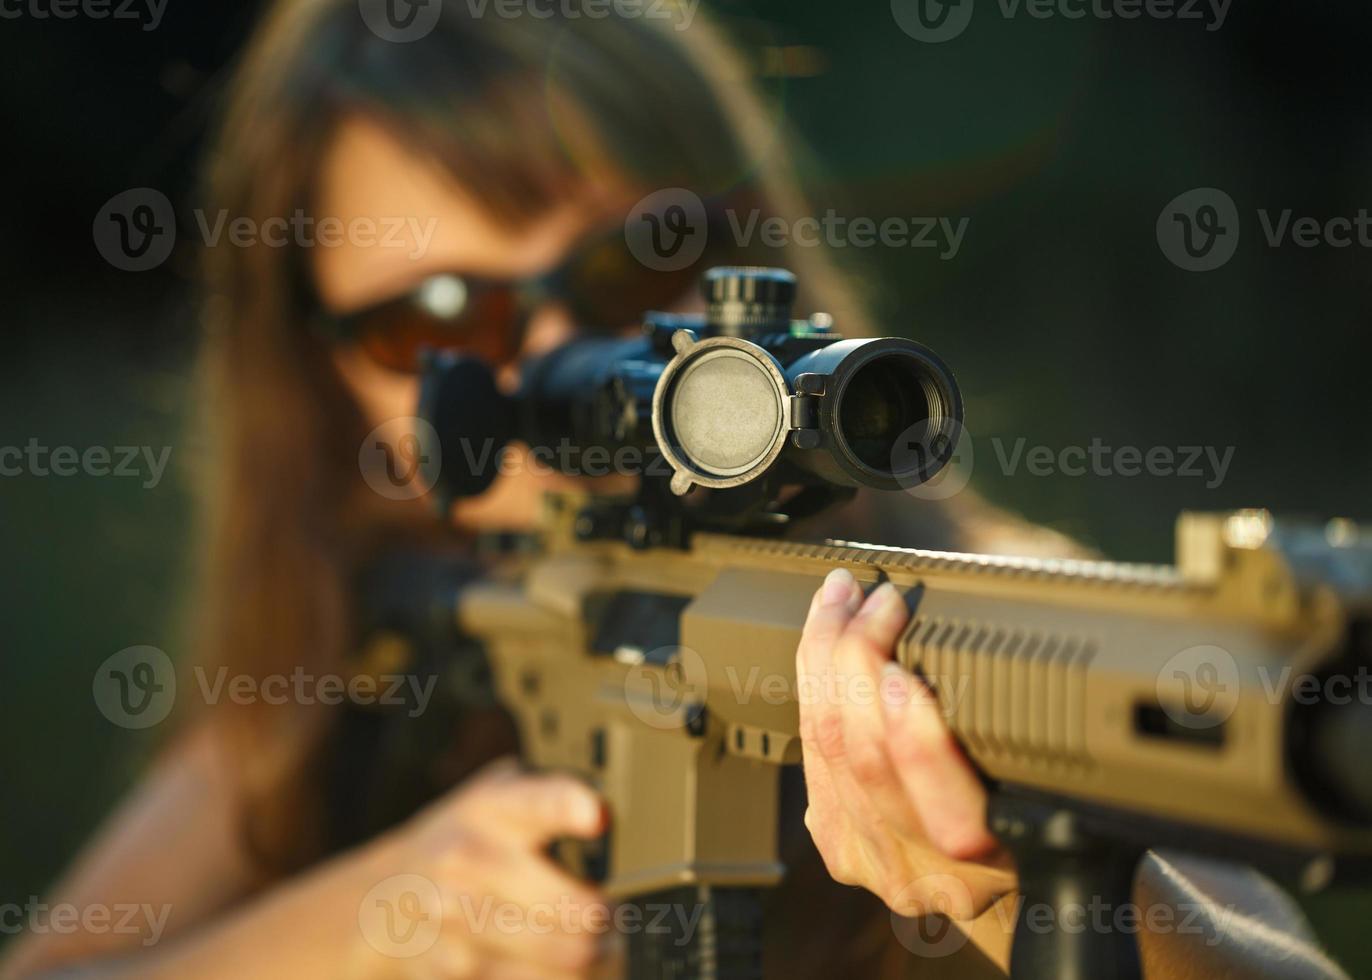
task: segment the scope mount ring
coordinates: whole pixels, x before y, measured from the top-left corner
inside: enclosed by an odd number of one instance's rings
[[[698,340],[690,330],[679,330],[671,336],[676,355],[667,363],[654,389],[651,421],[658,448],[673,471],[669,489],[680,497],[696,485],[711,489],[726,489],[750,483],[768,472],[784,449],[790,432],[790,390],[778,360],[761,346],[741,338],[727,336]]]

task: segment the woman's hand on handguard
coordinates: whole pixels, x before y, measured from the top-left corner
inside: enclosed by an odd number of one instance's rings
[[[956,920],[973,920],[1016,885],[1012,865],[986,827],[986,790],[954,739],[929,688],[894,662],[894,645],[910,617],[900,594],[889,582],[879,586],[866,597],[849,571],[832,571],[814,597],[797,653],[797,677],[804,765],[809,801],[805,821],[831,875],[838,881],[868,888],[899,914],[913,917],[938,912]]]

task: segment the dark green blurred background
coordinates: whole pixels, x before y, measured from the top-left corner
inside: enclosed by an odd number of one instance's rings
[[[1372,99],[1365,73],[1372,9],[1362,3],[1235,4],[1219,30],[1179,20],[1003,19],[983,0],[964,36],[940,45],[921,44],[898,29],[886,2],[717,1],[713,6],[762,64],[790,64],[792,77],[768,85],[812,150],[803,172],[818,214],[830,206],[845,216],[969,216],[967,239],[951,262],[917,249],[847,249],[838,256],[869,293],[888,331],[927,340],[959,370],[977,457],[972,484],[994,500],[1124,559],[1167,560],[1176,511],[1263,505],[1285,512],[1368,517],[1372,467],[1365,403],[1370,362],[1368,249],[1265,247],[1253,216],[1258,207],[1325,219],[1372,206]],[[149,643],[179,654],[177,614],[186,591],[192,523],[183,472],[195,458],[186,418],[194,394],[187,372],[197,336],[190,291],[195,255],[181,253],[155,274],[120,274],[102,263],[91,242],[91,220],[107,198],[129,187],[156,186],[184,206],[211,101],[256,5],[173,2],[156,32],[117,22],[0,21],[0,92],[5,130],[0,278],[5,344],[0,360],[0,444],[173,446],[171,470],[154,490],[121,478],[0,478],[0,685],[4,735],[0,766],[0,903],[41,891],[125,788],[156,737],[109,726],[89,696],[93,667],[124,646]],[[1000,473],[990,439],[1031,445],[1235,446],[1233,463],[1219,488],[1180,477],[1038,477]],[[1153,232],[1161,208],[1181,192],[1206,185],[1227,191],[1246,221],[1234,260],[1212,273],[1186,273],[1163,258]],[[1355,975],[1372,975],[1372,959],[1357,930],[1372,908],[1367,898],[1337,894],[1310,903],[1315,922]]]

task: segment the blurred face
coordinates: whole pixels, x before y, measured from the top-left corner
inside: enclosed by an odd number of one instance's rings
[[[342,124],[323,162],[316,190],[317,214],[338,220],[346,230],[366,221],[384,222],[392,232],[387,243],[344,234],[342,244],[311,250],[317,295],[332,313],[347,313],[402,296],[432,277],[449,273],[504,280],[532,278],[555,268],[575,245],[623,215],[627,202],[589,191],[575,195],[518,231],[497,223],[434,163],[413,154],[374,123],[360,118]],[[544,492],[586,483],[547,472],[545,466],[506,466],[493,487],[479,498],[459,501],[454,508],[453,521],[468,529],[528,527],[536,521]],[[373,426],[414,414],[418,396],[419,376],[386,368],[357,343],[342,343],[334,348],[335,365]],[[563,305],[550,301],[532,311],[520,336],[509,337],[511,349],[524,358],[559,345],[573,335],[575,324]],[[622,491],[632,486],[632,477],[606,477],[605,490]],[[512,362],[500,370],[500,383],[509,391],[518,373]]]

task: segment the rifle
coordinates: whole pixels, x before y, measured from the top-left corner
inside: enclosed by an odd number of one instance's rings
[[[1059,924],[1090,900],[1127,907],[1137,864],[1146,848],[1171,847],[1260,865],[1312,889],[1364,868],[1372,849],[1372,770],[1358,755],[1372,732],[1367,680],[1372,652],[1372,538],[1347,522],[1287,526],[1261,511],[1181,516],[1175,567],[955,554],[847,542],[797,543],[777,538],[788,519],[820,509],[863,485],[898,491],[934,478],[953,453],[963,405],[951,372],[930,350],[907,340],[839,340],[823,318],[791,322],[794,279],[780,270],[714,269],[706,277],[707,315],[649,314],[643,338],[576,340],[532,365],[516,397],[502,397],[479,364],[448,354],[427,363],[421,410],[449,461],[460,438],[643,450],[640,486],[634,496],[552,495],[536,549],[510,556],[495,574],[455,591],[451,611],[463,633],[479,642],[532,767],[577,773],[606,796],[614,825],[601,841],[560,847],[561,858],[626,903],[693,905],[704,912],[694,930],[630,936],[630,977],[759,978],[761,895],[783,877],[777,842],[780,767],[800,762],[794,654],[811,597],[829,569],[846,566],[865,587],[889,580],[902,592],[913,615],[897,646],[897,661],[931,685],[954,733],[989,785],[991,830],[1016,858],[1022,895],[1010,961],[1013,978],[1140,976],[1136,939],[1127,929],[1034,929],[1026,910],[1045,907]],[[475,466],[444,475],[443,496],[480,492],[495,474]]]

